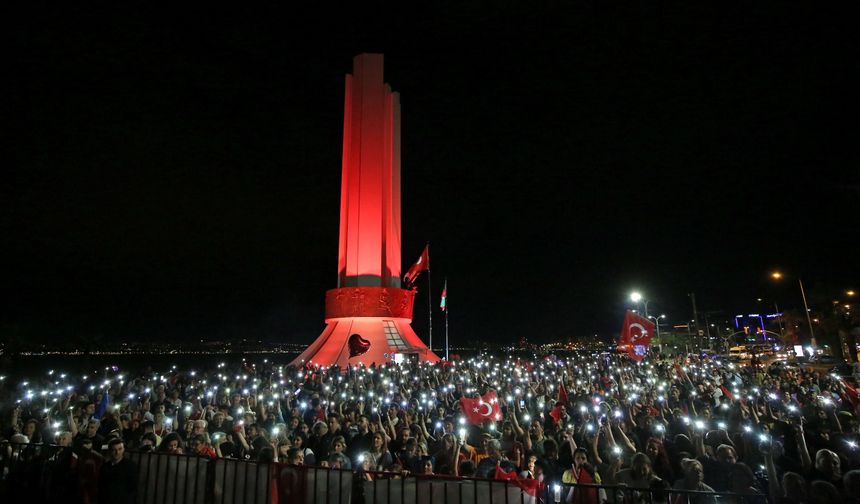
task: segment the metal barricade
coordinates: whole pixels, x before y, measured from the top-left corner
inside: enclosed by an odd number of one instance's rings
[[[468,478],[439,475],[413,475],[403,476],[397,473],[369,472],[356,475],[361,481],[360,489],[364,504],[429,504],[433,503],[460,504],[494,503],[499,504],[537,504],[539,493],[536,486],[531,493],[512,480]]]
[[[354,472],[344,469],[282,464],[230,459],[220,459],[152,452],[128,452],[127,456],[137,467],[137,504],[361,504],[539,504],[544,503],[601,504],[605,501],[614,504],[664,503],[671,504],[764,504],[767,496],[677,490],[666,488],[633,488],[622,485],[567,484],[538,485],[534,480],[525,481],[377,472]],[[71,448],[39,444],[15,444],[4,442],[0,444],[0,502],[64,502],[95,494],[98,487],[98,471],[103,458],[89,452],[73,458]]]
[[[625,485],[591,484],[552,484],[547,486],[542,497],[543,502],[550,504],[601,504],[605,502],[612,504],[743,504],[766,504],[768,497],[764,494],[740,494],[728,492],[710,492],[686,490],[679,490],[668,488],[636,488]]]

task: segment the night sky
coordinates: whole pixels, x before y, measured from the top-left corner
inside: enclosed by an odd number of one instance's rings
[[[448,276],[451,342],[512,341],[523,335],[537,341],[618,332],[630,290],[639,289],[649,300],[649,312],[666,313],[672,323],[692,317],[689,292],[695,292],[699,309],[725,315],[757,310],[758,296],[790,309],[802,305],[795,279],[776,286],[766,276],[774,268],[802,278],[813,303],[827,305],[840,289],[859,287],[857,45],[855,19],[834,7],[763,2],[734,6],[632,7],[592,2],[457,2],[424,4],[421,11],[399,12],[383,5],[360,11],[297,12],[294,8],[160,13],[143,8],[110,11],[62,10],[36,5],[6,18],[12,43],[6,59],[7,169],[0,186],[2,246],[2,333],[56,342],[95,335],[110,341],[185,341],[241,338],[310,343],[323,329],[324,291],[336,286],[344,79],[359,52],[383,52],[386,58],[386,79],[402,99],[403,269],[417,258],[425,242],[431,243],[432,303],[437,308],[443,279]],[[423,338],[427,332],[427,283],[422,277],[413,326]],[[434,336],[441,342],[443,317],[434,307]]]

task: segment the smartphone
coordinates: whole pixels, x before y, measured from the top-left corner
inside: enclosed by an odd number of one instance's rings
[[[525,408],[525,401],[522,399],[521,398],[519,402],[519,406],[521,409]]]

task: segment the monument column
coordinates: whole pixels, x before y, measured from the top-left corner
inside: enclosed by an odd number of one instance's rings
[[[362,54],[353,58],[354,74],[346,75],[338,267],[338,287],[326,293],[326,329],[291,365],[311,365],[318,366],[381,363],[395,359],[395,355],[432,361],[440,360],[417,336],[411,326],[415,290],[401,289],[400,99],[383,80],[383,54]]]
[[[345,97],[338,283],[339,287],[363,286],[400,287],[400,147],[399,128],[400,118],[399,95],[393,92],[383,79],[383,55],[363,54],[354,59],[354,75],[347,75]]]

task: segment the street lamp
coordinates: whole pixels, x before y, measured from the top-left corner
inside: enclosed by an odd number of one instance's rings
[[[802,281],[798,276],[798,281],[803,301],[810,332],[810,343],[813,348],[817,348],[816,340],[814,334],[810,312],[807,302],[803,286]],[[780,280],[783,276],[781,272],[776,271],[771,274],[771,277],[776,280]]]
[[[782,315],[780,315],[780,311],[777,303],[774,299],[773,303],[777,318],[778,325],[780,332],[780,336],[781,342],[785,343],[785,337],[783,324]],[[756,298],[759,303],[763,302],[763,298]],[[778,277],[773,277],[776,278]]]
[[[635,291],[630,294],[630,300],[637,304],[641,302],[644,304],[644,311],[646,318],[650,318],[648,315],[648,300],[643,297],[638,291]]]
[[[654,320],[655,324],[656,332],[656,336],[658,340],[658,351],[662,354],[662,340],[660,336],[660,329],[659,327],[660,323],[660,319],[665,319],[666,315],[662,313],[659,317],[655,316],[647,316],[647,318]]]

